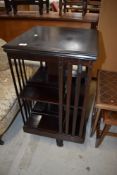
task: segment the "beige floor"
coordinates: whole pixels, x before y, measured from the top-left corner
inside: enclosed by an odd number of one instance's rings
[[[5,145],[0,147],[0,175],[117,175],[117,139],[110,137],[105,138],[104,142],[99,148],[95,148],[95,136],[92,138],[89,137],[90,129],[90,117],[88,122],[86,139],[84,144],[79,144],[65,141],[63,147],[57,147],[54,139],[28,134],[23,132],[22,127],[22,123],[20,114],[19,114],[12,126],[4,136]],[[91,110],[90,113],[91,116]]]

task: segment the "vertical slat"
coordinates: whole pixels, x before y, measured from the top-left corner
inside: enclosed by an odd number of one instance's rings
[[[59,62],[59,133],[61,134],[63,130],[62,122],[63,108],[63,63],[61,59]]]
[[[18,100],[19,105],[22,117],[22,119],[25,125],[25,120],[24,113],[23,112],[21,103],[18,91],[18,86],[17,88],[16,80],[13,69],[11,59],[8,57],[9,64],[10,68],[13,81],[16,93]]]
[[[70,102],[71,96],[71,92],[72,78],[72,64],[69,62],[67,66],[67,92],[66,107],[66,118],[65,116],[66,120],[65,124],[66,123],[65,129],[65,133],[68,134],[69,130],[69,125],[70,111],[70,104],[71,100]]]
[[[72,130],[72,136],[76,135],[75,134],[76,129],[76,125],[78,113],[78,105],[80,93],[81,81],[82,66],[83,65],[78,65],[77,74],[77,76],[75,86],[75,92],[74,107],[73,117]]]
[[[24,60],[22,60],[22,63],[24,75],[25,80],[27,83],[27,76],[25,66]]]
[[[79,136],[82,137],[84,124],[85,120],[86,106],[87,101],[88,97],[89,85],[91,78],[91,65],[90,65],[86,68],[88,69],[87,72],[87,80],[86,78],[85,82],[86,80],[85,85],[84,100],[82,110],[81,118],[80,125]]]
[[[22,91],[22,87],[20,77],[18,70],[17,62],[15,58],[14,60],[14,63],[17,76],[19,86],[20,90],[20,93]]]
[[[44,62],[40,61],[40,67],[43,67],[43,63]]]
[[[25,84],[23,72],[22,68],[21,61],[22,60],[18,59],[19,66],[21,78],[22,79],[23,89],[25,85]]]
[[[22,58],[22,63],[21,65],[21,61],[19,58],[18,63],[19,61],[19,66],[21,74],[22,82],[23,83],[23,87],[25,87],[25,83],[26,84],[28,80],[27,77],[27,73],[26,72],[24,60]],[[30,108],[32,108],[32,105],[29,103],[31,102],[29,102],[25,100],[25,102],[23,99],[25,106],[24,104],[25,108],[25,109],[29,116],[30,118]]]
[[[19,72],[18,69],[18,62],[20,64],[20,61],[16,61],[16,59],[14,59],[14,62],[17,76],[18,82],[20,89],[20,93],[22,91],[23,87],[22,86],[24,85],[21,84],[21,80],[23,77],[21,76],[23,76],[21,72],[21,68],[20,70],[21,67],[20,66],[22,65],[19,65]],[[24,108],[26,119],[28,118],[26,105],[24,100],[22,100]],[[19,75],[19,73],[20,73],[20,74]]]

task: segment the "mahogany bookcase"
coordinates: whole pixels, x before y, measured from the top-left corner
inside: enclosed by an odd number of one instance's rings
[[[89,29],[79,29],[56,27],[44,27],[38,26],[32,28],[28,31],[19,36],[15,39],[2,46],[7,53],[12,76],[16,92],[20,107],[22,117],[24,124],[23,129],[25,132],[49,137],[55,138],[58,146],[63,146],[63,140],[66,140],[80,143],[84,142],[86,128],[87,118],[86,112],[88,101],[88,93],[91,77],[91,73],[93,64],[97,57],[98,43],[98,34],[97,30]],[[38,61],[39,65],[37,69],[34,74],[30,77],[27,76],[26,69],[25,60]]]

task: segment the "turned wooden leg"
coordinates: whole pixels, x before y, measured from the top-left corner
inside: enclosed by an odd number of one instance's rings
[[[62,147],[63,145],[63,140],[59,139],[56,139],[57,146]]]
[[[107,125],[105,124],[104,128],[101,132],[101,134],[99,131],[97,132],[96,141],[95,147],[99,147],[99,146],[102,142],[103,141],[105,136],[106,136],[106,134],[109,130],[111,126],[112,125]]]
[[[93,117],[92,118],[92,125],[91,123],[92,127],[91,125],[91,131],[90,136],[92,137],[95,132],[98,120],[99,120],[101,109],[97,109],[97,110]],[[96,110],[95,108],[94,110]]]

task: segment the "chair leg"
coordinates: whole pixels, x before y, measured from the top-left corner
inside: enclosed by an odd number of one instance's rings
[[[64,13],[66,13],[66,3],[64,1]]]
[[[94,134],[96,129],[97,123],[98,122],[101,110],[102,109],[97,109],[96,113],[94,110],[94,117],[92,117],[91,131],[90,136],[91,138]],[[96,110],[96,108],[93,109]]]
[[[39,14],[42,15],[43,15],[43,2],[44,1],[40,0],[39,7]]]
[[[85,15],[87,11],[87,0],[84,0],[83,3],[83,11],[82,16],[86,16]]]
[[[59,0],[59,16],[62,16],[62,0]]]
[[[17,5],[13,4],[13,12],[15,16],[17,13]]]
[[[11,5],[11,2],[10,2],[7,0],[3,1],[5,2],[5,6],[6,12],[8,14],[10,14],[8,13],[12,11]]]
[[[46,12],[49,13],[49,0],[46,0]]]
[[[57,146],[62,147],[63,145],[63,140],[59,139],[56,139]]]
[[[109,130],[111,126],[112,125],[107,125],[105,124],[104,128],[101,132],[100,134],[99,131],[97,131],[96,142],[95,146],[96,148],[99,147],[99,146],[102,142],[103,141],[105,136],[106,136],[106,134]]]

